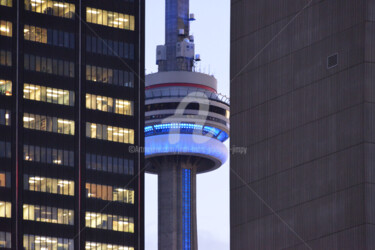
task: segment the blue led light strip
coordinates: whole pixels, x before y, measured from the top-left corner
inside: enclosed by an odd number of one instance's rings
[[[209,126],[203,126],[198,124],[186,123],[167,123],[165,124],[158,124],[150,126],[146,126],[144,129],[145,133],[145,137],[163,134],[173,133],[188,134],[196,134],[205,136],[209,136],[223,142],[229,138],[227,133],[217,128]]]
[[[190,250],[191,248],[191,170],[189,169],[182,169],[182,199],[183,227],[183,250]]]

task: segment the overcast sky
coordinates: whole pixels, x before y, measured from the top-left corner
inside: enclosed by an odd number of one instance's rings
[[[229,96],[229,62],[230,20],[230,0],[190,0],[190,12],[195,14],[197,20],[191,24],[191,34],[195,36],[196,52],[201,55],[202,61],[200,66],[201,70],[207,73],[214,74],[218,81],[218,92],[222,93]],[[219,169],[202,175],[198,175],[197,182],[197,206],[198,242],[200,250],[229,250],[229,159],[228,162]],[[155,63],[155,54],[156,46],[164,44],[165,16],[165,0],[146,0],[146,73],[158,72]],[[157,250],[157,176],[146,174],[146,219],[145,227],[146,233],[146,250]]]

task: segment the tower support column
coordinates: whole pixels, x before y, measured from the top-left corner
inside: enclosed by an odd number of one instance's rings
[[[196,169],[192,164],[172,159],[165,158],[159,165],[158,170],[158,249],[169,250],[197,250],[197,234],[196,211]],[[187,171],[189,173],[188,180],[186,175]],[[184,242],[189,242],[188,244],[184,244]]]

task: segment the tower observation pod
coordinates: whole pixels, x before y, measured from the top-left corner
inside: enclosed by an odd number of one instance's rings
[[[194,72],[194,65],[196,60],[200,60],[200,56],[195,55],[194,37],[190,35],[190,22],[196,19],[194,15],[189,13],[189,0],[166,0],[166,44],[157,47],[156,61],[160,72],[146,76],[146,104],[145,123],[146,165],[147,173],[158,174],[158,250],[198,250],[197,233],[196,196],[196,175],[217,169],[227,161],[228,151],[224,143],[229,137],[229,99],[217,93],[217,82],[214,77],[203,73]]]

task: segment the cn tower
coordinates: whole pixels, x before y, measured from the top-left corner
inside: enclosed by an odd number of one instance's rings
[[[217,93],[217,81],[212,75],[196,72],[195,66],[201,57],[195,53],[194,37],[190,33],[190,22],[195,21],[194,14],[189,13],[189,0],[166,0],[166,24],[165,45],[157,46],[156,62],[159,68],[159,72],[146,76],[145,131],[146,156],[147,172],[158,175],[158,250],[198,250],[197,233],[196,192],[196,175],[215,170],[226,162],[228,155],[228,150],[224,143],[229,137],[229,99]]]

